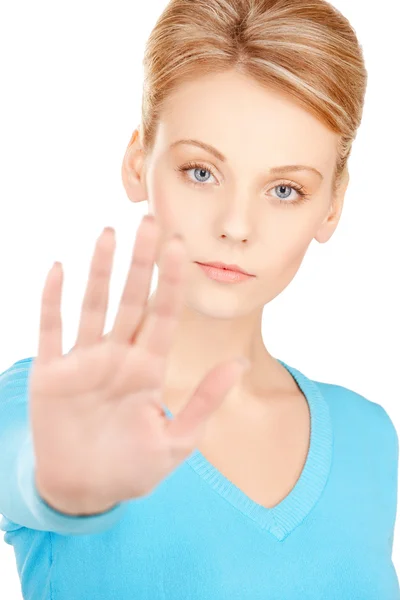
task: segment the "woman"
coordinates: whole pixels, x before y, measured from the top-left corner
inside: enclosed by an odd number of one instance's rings
[[[285,289],[296,273],[312,240],[327,243],[338,225],[348,181],[347,161],[361,120],[366,83],[364,60],[354,31],[346,18],[324,0],[171,0],[159,19],[146,46],[142,123],[132,137],[123,159],[122,176],[127,195],[133,202],[148,201],[151,219],[141,224],[131,270],[113,330],[102,338],[112,255],[115,245],[114,231],[104,231],[96,247],[76,345],[68,356],[62,357],[59,315],[61,269],[52,268],[44,290],[38,358],[18,361],[1,376],[1,507],[6,542],[14,546],[24,598],[33,599],[237,599],[280,598],[394,600],[400,597],[398,580],[391,558],[396,514],[398,434],[383,407],[342,386],[317,382],[270,354],[264,345],[261,328],[263,307]],[[160,285],[140,312],[130,304],[137,290],[148,291],[150,257],[160,263]],[[164,367],[162,394],[144,395],[161,363]],[[135,386],[140,376],[142,382],[125,404],[115,401],[127,382]],[[141,357],[122,353],[123,342],[146,350]],[[243,375],[234,362],[239,355],[250,360],[250,367]],[[96,413],[98,397],[108,387],[115,386]],[[123,378],[118,370],[124,359],[127,366]],[[206,265],[221,262],[232,269]],[[26,415],[29,398],[31,427]],[[169,240],[178,233],[183,241]]]

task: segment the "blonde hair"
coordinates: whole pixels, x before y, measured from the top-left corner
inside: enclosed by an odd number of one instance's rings
[[[347,19],[326,0],[170,0],[154,27],[147,41],[143,60],[144,78],[140,132],[144,153],[150,152],[153,146],[158,123],[166,99],[181,83],[203,75],[234,69],[252,78],[262,85],[288,94],[339,136],[337,164],[333,175],[332,190],[334,194],[345,170],[362,116],[367,77],[362,50],[354,30]]]

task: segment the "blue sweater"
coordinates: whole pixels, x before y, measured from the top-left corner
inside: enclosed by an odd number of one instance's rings
[[[399,582],[392,560],[393,539],[397,508],[398,436],[392,421],[383,407],[342,386],[314,381],[284,362],[279,361],[292,375],[308,401],[311,414],[311,442],[305,466],[295,486],[282,502],[270,509],[257,504],[218,471],[197,449],[147,496],[127,501],[100,515],[71,517],[53,510],[38,494],[34,484],[34,456],[27,407],[29,375],[34,357],[17,361],[0,375],[0,497],[1,529],[6,543],[13,546],[24,600],[359,600],[400,600]],[[168,408],[163,406],[168,418],[174,418]]]

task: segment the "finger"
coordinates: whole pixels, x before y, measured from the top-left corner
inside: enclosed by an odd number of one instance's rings
[[[37,359],[44,363],[56,358],[62,357],[62,329],[61,306],[61,300],[63,277],[63,272],[61,263],[55,263],[48,273],[42,294],[39,334],[38,351]]]
[[[117,342],[129,342],[134,336],[142,320],[148,297],[157,250],[157,243],[160,233],[158,225],[154,218],[150,215],[146,215],[139,226],[135,240],[129,272],[113,327],[107,336],[111,340]]]
[[[182,240],[176,236],[166,242],[164,250],[161,254],[160,259],[159,278],[154,300],[146,315],[135,341],[142,348],[146,350],[148,354],[161,359],[166,359],[173,340],[173,336],[184,301],[184,276],[186,257],[186,251]]]
[[[228,392],[239,380],[246,367],[235,359],[217,366],[208,373],[198,386],[191,398],[181,411],[171,420],[167,420],[166,429],[170,438],[171,447],[176,454],[191,452],[200,439],[208,419],[223,402]]]
[[[102,336],[105,324],[109,295],[110,279],[115,250],[115,231],[111,228],[105,228],[97,240],[90,267],[89,277],[82,305],[77,337],[75,347],[87,346],[98,342]]]

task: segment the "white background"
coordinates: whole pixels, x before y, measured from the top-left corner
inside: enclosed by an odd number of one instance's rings
[[[119,0],[107,3],[71,0],[63,3],[39,0],[35,2],[6,2],[0,9],[1,102],[0,119],[0,253],[1,267],[0,320],[0,373],[17,360],[36,355],[41,293],[47,272],[56,259],[62,262],[64,270],[62,309],[65,353],[74,343],[89,265],[97,236],[106,224],[115,227],[117,238],[106,330],[111,328],[127,273],[134,237],[142,215],[147,213],[147,203],[132,204],[127,198],[121,181],[121,162],[132,133],[140,119],[144,41],[167,2],[153,0],[143,3]],[[378,5],[355,0],[337,0],[332,2],[350,19],[363,46],[369,77],[364,116],[349,163],[351,178],[339,227],[328,244],[313,243],[294,281],[264,310],[263,333],[269,351],[314,379],[345,386],[384,406],[400,433],[399,388],[399,239],[400,200],[398,176],[400,122],[398,108],[398,40],[399,4],[391,0],[382,0]],[[0,540],[0,597],[14,600],[22,598],[12,547]],[[393,560],[400,577],[400,524],[396,524]],[[155,268],[152,289],[157,281]]]

